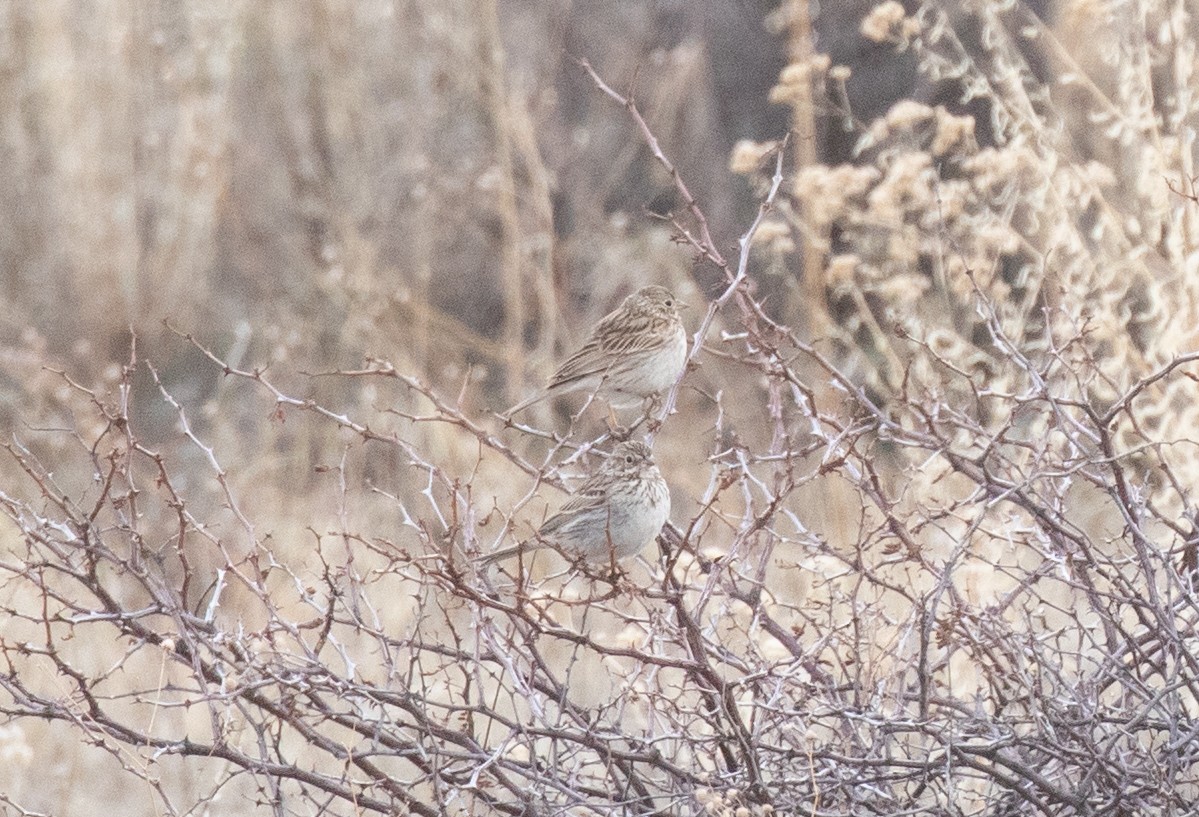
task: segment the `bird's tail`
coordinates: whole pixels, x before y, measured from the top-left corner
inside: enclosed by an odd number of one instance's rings
[[[509,419],[517,413],[527,408],[544,399],[548,396],[548,392],[544,391],[540,391],[529,398],[521,401],[508,409],[500,415],[505,419]]]
[[[521,553],[531,553],[537,550],[543,549],[548,546],[534,540],[530,540],[525,542],[496,551],[483,557],[479,560],[479,564],[484,566],[516,556]]]

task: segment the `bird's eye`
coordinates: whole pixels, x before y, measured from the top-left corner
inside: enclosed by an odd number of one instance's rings
[[[633,455],[629,454],[630,455],[626,455],[625,459],[626,463],[630,465],[634,463],[635,459]]]
[[[673,306],[673,302],[670,298],[665,300],[665,304],[668,308],[669,307]]]

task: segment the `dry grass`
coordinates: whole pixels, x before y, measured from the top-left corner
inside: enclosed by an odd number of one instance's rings
[[[1197,254],[1194,155],[1197,20],[1182,3],[1066,2],[1043,20],[1021,3],[883,3],[857,19],[863,59],[896,49],[915,61],[922,81],[873,122],[855,115],[856,68],[828,58],[802,3],[783,3],[761,22],[785,37],[792,58],[769,97],[795,114],[786,146],[742,141],[730,155],[713,136],[721,105],[702,38],[661,44],[648,5],[598,14],[495,3],[334,2],[75,6],[19,0],[0,8],[0,184],[5,282],[0,379],[8,455],[0,469],[0,718],[0,801],[14,813],[233,814],[806,814],[1184,814],[1199,787],[1192,732],[1199,700],[1195,551]],[[672,526],[622,576],[587,575],[552,553],[496,574],[471,559],[528,535],[611,442],[594,407],[574,422],[557,406],[514,428],[490,414],[537,384],[569,345],[632,286],[667,283],[689,301],[700,347],[661,427],[645,426],[673,490]],[[825,166],[815,134],[830,123],[855,141],[854,162]],[[760,212],[740,206],[726,163],[750,185]],[[620,98],[636,73],[634,106]]]

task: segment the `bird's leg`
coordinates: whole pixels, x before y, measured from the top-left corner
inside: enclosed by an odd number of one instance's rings
[[[648,396],[644,404],[644,412],[642,418],[638,421],[638,425],[643,421],[648,421],[647,429],[651,434],[657,432],[666,418],[657,416],[658,411],[662,408],[663,402],[660,394],[655,392]]]
[[[652,417],[664,406],[662,395],[658,392],[652,392],[647,398],[648,406],[646,410],[646,415]]]
[[[632,429],[620,425],[613,406],[609,402],[607,422],[609,433],[614,440],[618,442],[622,442],[628,439]]]

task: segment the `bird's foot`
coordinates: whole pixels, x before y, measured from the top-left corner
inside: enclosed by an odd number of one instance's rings
[[[631,428],[621,425],[618,420],[612,407],[609,405],[609,412],[606,421],[609,435],[617,443],[628,440],[631,433],[635,426]]]

